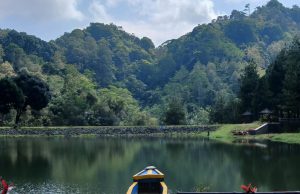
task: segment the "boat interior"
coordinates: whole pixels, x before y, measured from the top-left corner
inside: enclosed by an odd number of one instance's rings
[[[162,188],[160,182],[142,182],[138,183],[138,193],[141,194],[161,194],[162,192]]]

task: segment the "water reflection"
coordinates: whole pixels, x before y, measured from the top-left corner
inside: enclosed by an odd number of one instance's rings
[[[300,190],[300,184],[298,178],[300,174],[300,170],[298,166],[300,162],[300,146],[284,144],[270,143],[266,146],[240,146],[220,143],[203,139],[192,140],[143,138],[89,138],[85,139],[73,138],[69,139],[57,138],[0,138],[0,174],[9,180],[15,182],[17,187],[15,192],[20,193],[107,193],[112,194],[124,193],[130,184],[132,175],[148,165],[155,165],[167,175],[166,182],[173,192],[180,190],[191,191],[204,185],[209,186],[211,191],[239,191],[240,184],[252,183],[258,186],[260,190]]]

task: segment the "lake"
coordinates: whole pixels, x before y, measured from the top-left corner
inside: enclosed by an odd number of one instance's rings
[[[13,193],[89,193],[112,194],[125,194],[132,181],[132,176],[148,165],[154,165],[166,175],[166,182],[171,192],[182,191],[194,191],[208,186],[210,191],[240,191],[240,184],[252,183],[258,187],[260,191],[277,190],[300,190],[300,145],[294,145],[275,143],[234,144],[227,144],[205,139],[179,139],[157,138],[30,138],[0,138],[0,173],[6,180],[15,182],[16,188]]]

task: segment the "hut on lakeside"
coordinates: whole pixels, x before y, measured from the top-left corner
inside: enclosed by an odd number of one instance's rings
[[[249,123],[253,121],[253,114],[249,111],[247,111],[243,113],[242,116],[243,119],[242,119],[244,123]]]
[[[263,122],[264,121],[270,122],[271,121],[271,117],[273,113],[272,111],[267,108],[265,108],[265,109],[259,112],[260,116],[260,118]]]

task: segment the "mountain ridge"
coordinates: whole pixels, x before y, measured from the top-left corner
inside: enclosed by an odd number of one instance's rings
[[[170,101],[176,99],[182,103],[188,114],[187,118],[196,118],[199,113],[206,115],[209,111],[218,101],[223,100],[225,104],[235,100],[239,91],[239,82],[241,71],[252,61],[257,64],[262,74],[277,55],[300,31],[300,9],[297,5],[292,8],[286,8],[276,0],[271,0],[264,6],[257,8],[252,14],[248,15],[243,11],[233,10],[230,16],[221,16],[209,23],[196,26],[193,30],[177,39],[169,40],[156,48],[150,38],[145,37],[139,38],[124,31],[121,27],[111,24],[92,23],[84,29],[75,29],[54,40],[47,42],[31,35],[13,30],[0,30],[0,56],[2,67],[6,69],[3,74],[12,75],[24,70],[48,80],[57,96],[64,93],[66,88],[64,80],[70,79],[67,75],[72,74],[79,76],[87,85],[90,91],[83,95],[85,99],[93,100],[93,96],[97,96],[97,90],[104,88],[114,91],[110,95],[120,94],[115,87],[125,89],[129,91],[127,98],[131,100],[131,105],[135,104],[130,97],[131,96],[138,101],[139,105],[153,115],[160,118]],[[85,113],[90,111],[91,107],[85,107]],[[116,113],[116,117],[121,118],[122,113]],[[86,86],[82,86],[83,88],[79,93],[86,90]],[[71,69],[69,65],[77,69]]]

